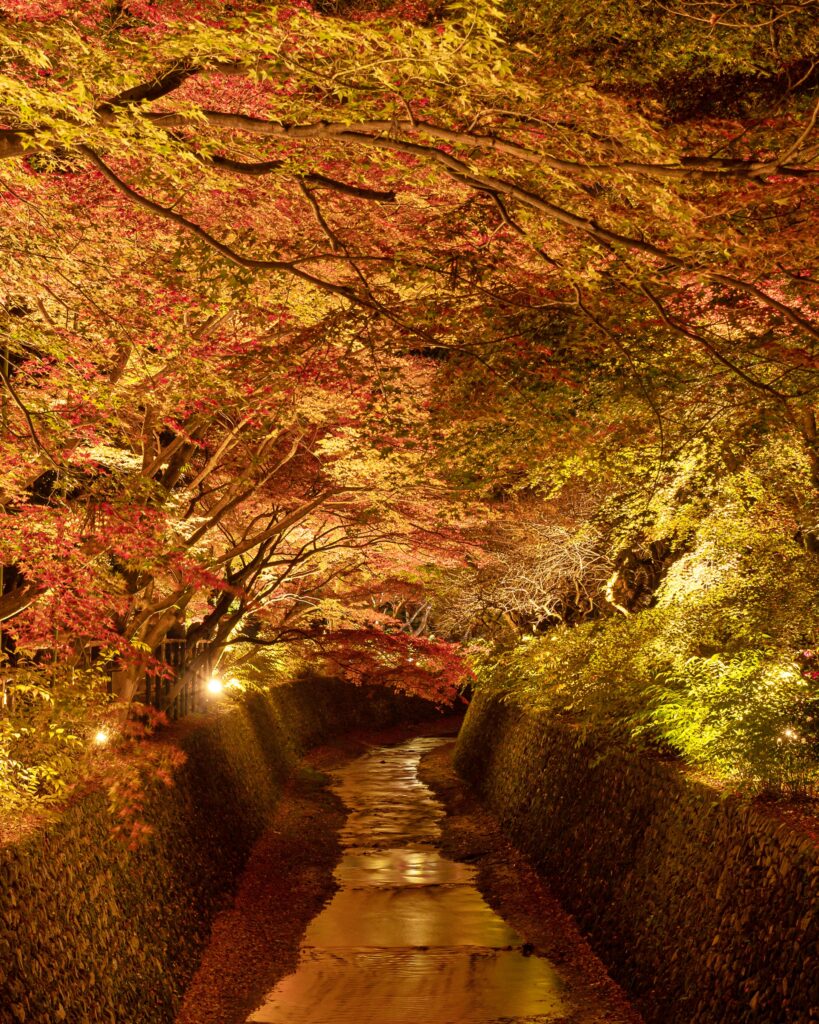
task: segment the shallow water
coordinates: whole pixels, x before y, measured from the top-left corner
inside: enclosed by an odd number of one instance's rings
[[[301,948],[297,970],[278,984],[249,1020],[255,1024],[546,1024],[567,1014],[560,978],[546,960],[522,953],[522,939],[487,905],[474,885],[474,868],[442,857],[434,846],[444,811],[427,786],[416,777],[421,755],[447,740],[419,736],[394,747],[376,747],[335,773],[333,789],[351,810],[341,836],[345,852],[335,872],[341,889],[309,926]]]

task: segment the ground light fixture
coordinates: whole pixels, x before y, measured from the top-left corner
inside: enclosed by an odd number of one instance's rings
[[[206,689],[208,693],[215,696],[221,694],[224,689],[224,685],[222,681],[219,677],[214,675],[209,678],[206,685]]]

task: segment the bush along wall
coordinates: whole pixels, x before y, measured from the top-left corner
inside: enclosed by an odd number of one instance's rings
[[[461,774],[476,786],[500,818],[513,841],[531,857],[588,936],[611,973],[639,1005],[649,1021],[666,1024],[805,1024],[819,1020],[819,848],[811,839],[746,799],[727,797],[681,773],[674,763],[617,747],[598,735],[585,734],[570,724],[529,713],[495,696],[477,696],[471,705],[458,742],[456,765]]]
[[[300,751],[358,726],[376,727],[435,713],[427,702],[398,696],[382,688],[356,687],[330,680],[314,679],[273,690],[269,697],[257,696],[226,715],[194,729],[180,742],[188,756],[171,789],[160,785],[149,795],[145,817],[155,830],[145,844],[132,851],[114,837],[105,794],[95,793],[77,803],[47,830],[0,850],[0,1024],[170,1024],[206,941],[212,919],[228,897],[253,844],[263,830]]]

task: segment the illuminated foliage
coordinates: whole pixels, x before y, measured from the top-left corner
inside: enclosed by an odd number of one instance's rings
[[[97,727],[100,680],[109,677],[120,707],[138,696],[167,639],[185,637],[189,654],[170,691],[215,661],[251,681],[269,661],[304,661],[444,699],[467,676],[456,643],[475,636],[503,646],[531,628],[545,636],[503,656],[532,691],[591,693],[609,692],[627,720],[652,728],[693,757],[747,773],[746,760],[703,744],[695,713],[732,678],[740,689],[812,648],[811,561],[818,542],[816,191],[816,31],[810,4],[772,4],[773,32],[753,4],[544,3],[524,26],[517,4],[503,10],[492,2],[315,5],[309,3],[67,0],[2,0],[0,186],[2,438],[0,442],[0,601],[13,733],[39,715],[38,735],[51,751],[73,678],[89,698],[85,721],[67,733],[85,744]],[[740,103],[725,103],[727,76],[748,85]],[[696,102],[675,105],[675,82],[691,83]]]

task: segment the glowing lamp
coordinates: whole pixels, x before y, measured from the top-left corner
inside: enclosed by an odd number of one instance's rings
[[[93,738],[95,744],[102,746],[106,745],[109,741],[110,735],[105,728],[98,729]]]
[[[224,687],[220,678],[216,676],[212,676],[207,682],[206,687],[207,692],[213,695],[218,695],[223,691]]]

